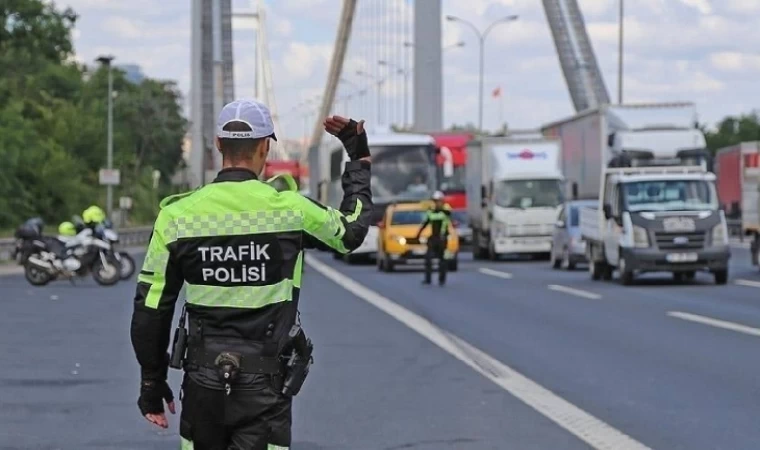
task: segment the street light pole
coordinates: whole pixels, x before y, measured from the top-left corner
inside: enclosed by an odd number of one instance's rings
[[[618,103],[622,105],[623,93],[623,50],[624,46],[623,42],[624,32],[624,0],[619,0],[619,37],[618,50],[619,54],[618,63]]]
[[[109,171],[113,169],[113,85],[112,62],[114,58],[113,56],[103,56],[96,59],[108,68],[108,80],[107,125],[107,168]],[[113,206],[113,186],[110,184],[107,185],[107,213],[110,218],[112,216]]]
[[[470,22],[455,16],[449,15],[445,17],[447,21],[461,22],[472,29],[478,38],[479,42],[479,109],[478,128],[481,133],[483,130],[483,112],[484,58],[484,44],[487,37],[491,30],[498,24],[514,21],[518,19],[518,15],[512,15],[501,18],[492,23],[482,32]]]

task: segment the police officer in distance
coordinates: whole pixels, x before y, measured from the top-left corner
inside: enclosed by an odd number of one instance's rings
[[[430,284],[432,275],[432,259],[437,258],[439,262],[438,267],[439,275],[438,279],[439,285],[443,286],[446,282],[447,266],[447,262],[444,258],[447,246],[449,229],[451,225],[451,209],[449,205],[444,202],[444,194],[440,191],[436,191],[433,195],[434,206],[426,212],[426,217],[417,234],[418,241],[420,236],[427,226],[431,226],[431,234],[427,242],[427,251],[425,255],[425,273],[423,283]]]
[[[142,372],[138,407],[147,420],[160,427],[168,428],[163,402],[174,413],[174,396],[167,382],[168,353],[172,319],[180,289],[186,282],[187,350],[182,364],[185,371],[181,392],[182,408],[180,431],[183,449],[288,449],[291,441],[291,396],[301,388],[289,385],[295,371],[285,364],[304,339],[297,316],[304,248],[328,247],[345,254],[360,246],[369,228],[372,205],[370,185],[370,154],[362,123],[336,116],[324,120],[325,130],[341,139],[349,156],[342,179],[344,194],[339,210],[328,208],[293,191],[280,192],[259,180],[269,149],[270,139],[276,139],[269,108],[255,101],[235,101],[225,106],[219,115],[216,145],[223,155],[223,168],[213,182],[194,191],[163,199],[137,287],[131,327],[132,343]]]

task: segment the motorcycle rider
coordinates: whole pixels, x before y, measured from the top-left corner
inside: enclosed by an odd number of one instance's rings
[[[451,209],[449,205],[444,202],[444,194],[440,191],[436,191],[432,197],[434,204],[426,213],[425,220],[418,231],[417,238],[419,241],[420,236],[427,226],[431,226],[431,234],[427,241],[427,251],[425,255],[425,274],[423,284],[431,284],[432,268],[432,259],[437,258],[439,262],[438,265],[439,275],[438,279],[439,285],[443,286],[446,282],[447,266],[447,262],[444,258],[447,246],[449,229],[451,225]]]
[[[208,449],[288,449],[291,442],[292,397],[301,387],[290,389],[296,372],[303,381],[303,367],[292,363],[310,352],[297,352],[303,339],[298,313],[304,248],[322,243],[341,253],[348,253],[360,245],[366,236],[371,221],[370,154],[362,123],[336,116],[325,119],[325,130],[341,139],[351,161],[346,163],[342,179],[344,196],[339,209],[328,208],[291,190],[280,192],[259,180],[269,151],[270,139],[276,139],[269,109],[258,101],[235,101],[223,107],[218,119],[216,145],[223,157],[223,167],[214,181],[194,191],[163,199],[137,286],[131,325],[132,344],[141,369],[139,409],[149,422],[167,429],[164,402],[174,414],[174,396],[166,380],[169,361],[167,350],[175,307],[181,288],[187,283],[185,308],[188,326],[186,335],[187,353],[173,346],[172,367],[181,365],[185,372],[181,391],[182,411],[179,430],[183,448]]]
[[[78,270],[81,266],[81,262],[75,257],[68,255],[69,248],[68,244],[72,242],[72,238],[76,238],[77,232],[76,227],[72,222],[64,221],[58,226],[58,235],[57,239],[62,245],[57,247],[55,250],[58,257],[62,262],[62,267],[71,272]]]

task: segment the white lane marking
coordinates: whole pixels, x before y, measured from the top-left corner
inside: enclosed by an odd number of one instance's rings
[[[756,281],[747,280],[741,279],[737,279],[736,281],[735,279],[735,284],[743,286],[750,287],[760,288],[760,282]]]
[[[592,299],[601,299],[602,297],[601,295],[594,293],[561,285],[548,285],[548,289],[555,291],[562,292],[572,295],[585,298]]]
[[[477,270],[481,273],[488,275],[505,279],[512,279],[513,277],[514,276],[510,273],[502,271],[495,270],[487,268],[480,268]]]
[[[577,407],[497,360],[450,333],[438,328],[427,320],[333,269],[310,255],[306,255],[305,262],[318,272],[353,294],[378,308],[429,340],[444,350],[563,428],[596,449],[635,450],[652,450],[646,446]]]
[[[673,317],[688,321],[699,323],[723,329],[760,337],[760,329],[732,322],[712,318],[689,313],[675,311],[667,312],[667,315]]]

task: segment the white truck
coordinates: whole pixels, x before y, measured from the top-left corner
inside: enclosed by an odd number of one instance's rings
[[[617,270],[622,284],[631,284],[638,273],[663,271],[672,272],[677,281],[693,278],[698,270],[711,271],[717,284],[727,283],[729,254],[727,222],[719,206],[714,175],[710,170],[710,158],[703,133],[695,128],[696,110],[692,103],[625,105],[607,105],[543,127],[545,135],[562,140],[564,173],[576,197],[598,198],[598,207],[582,209],[580,215],[581,235],[587,243],[587,255],[592,279],[611,279],[613,271]]]
[[[473,236],[473,254],[476,259],[497,259],[504,254],[535,254],[548,255],[551,249],[552,232],[558,215],[558,210],[564,202],[563,179],[559,166],[560,144],[557,140],[545,139],[539,136],[533,139],[507,136],[487,138],[469,142],[467,150],[468,160],[466,168],[467,213]]]

